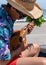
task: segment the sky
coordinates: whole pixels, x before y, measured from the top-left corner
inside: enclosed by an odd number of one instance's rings
[[[42,9],[46,9],[46,0],[37,0],[37,2],[40,6]]]
[[[38,4],[39,4],[42,9],[46,9],[46,0],[36,0]],[[6,3],[8,2],[5,0],[0,0],[0,5]]]

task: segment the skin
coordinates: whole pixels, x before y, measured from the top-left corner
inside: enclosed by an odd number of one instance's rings
[[[4,3],[2,6],[8,13],[11,17],[13,21],[14,20],[19,19],[19,15],[16,10],[16,8],[15,10],[12,6],[11,8],[7,7]]]
[[[40,58],[36,57],[27,57],[29,58],[26,57],[24,58],[19,58],[16,64],[17,65],[46,65],[46,58],[42,58],[38,57]]]
[[[16,50],[12,52],[11,53],[11,60],[14,56],[18,55],[17,56],[21,53],[19,52],[22,52],[22,58],[18,58],[16,65],[46,65],[46,58],[43,58],[37,57],[39,53],[40,49],[39,45],[35,44],[32,44],[34,45],[27,47],[24,51],[23,48],[23,43],[23,41],[21,46],[19,46],[21,47]],[[19,19],[19,15],[12,6],[11,9],[10,9],[5,6],[4,7],[7,11],[9,15],[10,15],[13,20],[18,19]],[[7,65],[7,62],[8,64],[10,60],[8,61],[0,61],[0,64],[3,65]],[[29,34],[31,32],[32,28],[31,23],[27,26],[25,26],[30,28],[30,32],[26,34]],[[14,15],[14,16],[13,17],[13,15]],[[16,15],[18,16],[15,16]]]
[[[11,60],[14,56],[19,56],[21,52],[22,57],[37,57],[39,55],[40,49],[39,46],[37,44],[34,44],[27,47],[25,50],[23,50],[23,46],[21,45],[21,47],[20,47],[17,50],[11,52]],[[22,51],[23,50],[23,51]],[[20,56],[21,57],[21,56]]]
[[[37,44],[35,45],[34,43],[33,45],[27,48],[23,51],[22,50],[23,50],[22,47],[23,49],[23,45],[21,45],[21,47],[16,50],[12,52],[11,53],[11,59],[15,58],[14,57],[19,55],[21,51],[22,51],[22,57],[25,57],[23,58],[28,57],[33,57],[31,56],[36,57],[37,57],[39,53],[40,50],[38,45]],[[7,61],[0,61],[0,64],[3,65],[7,65],[7,63],[11,62],[9,61],[11,60]],[[31,52],[34,51],[36,52]],[[21,56],[20,55],[20,57],[21,57]],[[19,63],[19,62],[18,61],[18,63]]]

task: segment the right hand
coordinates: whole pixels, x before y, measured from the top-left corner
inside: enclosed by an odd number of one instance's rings
[[[22,29],[27,30],[27,34],[30,34],[32,31],[34,27],[34,22],[31,22]]]

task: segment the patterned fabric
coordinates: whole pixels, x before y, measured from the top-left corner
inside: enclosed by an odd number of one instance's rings
[[[13,22],[11,18],[8,14],[4,8],[0,7],[0,60],[10,60],[10,48],[9,50],[10,44],[10,38],[13,32]]]

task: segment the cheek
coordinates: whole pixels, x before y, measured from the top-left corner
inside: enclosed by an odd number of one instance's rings
[[[16,11],[14,12],[11,11],[11,16],[13,20],[19,19],[19,15]]]
[[[19,19],[19,15],[16,11],[16,9],[15,11],[12,7],[11,9],[8,9],[8,13],[11,17],[13,20]]]

